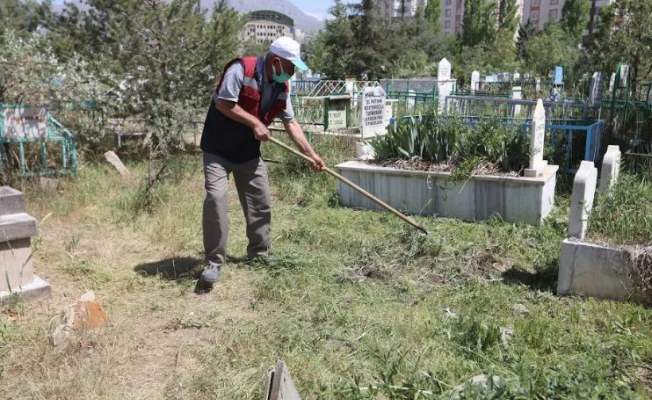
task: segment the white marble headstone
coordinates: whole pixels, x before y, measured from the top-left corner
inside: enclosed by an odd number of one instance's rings
[[[445,58],[444,58],[439,62],[438,67],[438,72],[437,79],[438,81],[445,80],[450,80],[451,78],[451,69],[452,67],[450,62]]]
[[[621,159],[621,152],[619,146],[615,145],[609,145],[603,160],[600,181],[599,192],[603,193],[611,189],[617,182],[619,174]]]
[[[592,209],[596,190],[597,180],[597,168],[594,167],[594,163],[590,161],[582,161],[580,167],[575,176],[572,194],[568,233],[569,237],[574,237],[582,239],[586,237],[588,226],[589,215]]]
[[[479,71],[474,71],[472,72],[471,81],[471,92],[474,93],[479,90],[480,76],[480,75]]]
[[[386,98],[386,94],[384,90],[380,85],[375,87],[368,87],[364,89],[362,97],[362,133],[363,139],[385,133],[386,129],[384,121]]]
[[[539,99],[535,108],[532,119],[531,144],[531,149],[529,169],[524,170],[525,177],[536,177],[542,174],[543,170],[547,165],[547,161],[543,160],[543,154],[545,143],[545,109],[543,105],[543,101]]]
[[[444,111],[446,99],[450,94],[453,90],[454,82],[451,78],[452,72],[452,67],[450,62],[444,57],[438,64],[437,86],[438,94],[438,109],[440,113]]]

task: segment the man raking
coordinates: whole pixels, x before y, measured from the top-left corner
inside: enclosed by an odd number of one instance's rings
[[[228,211],[227,198],[229,174],[233,176],[246,221],[246,232],[248,240],[247,257],[253,259],[266,256],[270,247],[270,227],[271,217],[270,190],[266,166],[261,158],[260,142],[269,140],[271,136],[268,127],[276,117],[280,118],[288,135],[302,153],[314,161],[311,167],[319,171],[324,168],[324,162],[308,143],[300,126],[295,120],[289,94],[289,81],[296,69],[307,70],[305,63],[300,59],[300,44],[288,37],[280,37],[272,43],[268,53],[259,57],[243,57],[232,60],[225,67],[207,113],[200,145],[203,152],[203,159],[206,195],[203,207],[203,236],[206,264],[196,287],[198,293],[210,291],[219,278],[220,271],[225,262],[228,231],[227,215]]]

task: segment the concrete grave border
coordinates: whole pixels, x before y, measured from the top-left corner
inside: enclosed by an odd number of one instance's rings
[[[419,215],[436,215],[467,220],[487,220],[496,214],[506,221],[516,223],[520,222],[539,226],[553,209],[557,166],[547,165],[540,176],[534,177],[474,176],[467,181],[455,183],[452,187],[448,187],[447,179],[452,175],[446,172],[435,172],[413,171],[378,166],[356,161],[349,161],[336,166],[339,173],[395,208]],[[338,190],[342,203],[346,206],[361,209],[382,210],[382,208],[346,185],[338,181]]]
[[[639,249],[626,246],[593,243],[585,241],[589,228],[587,222],[595,197],[597,182],[597,171],[594,167],[593,162],[583,161],[575,177],[569,224],[569,237],[563,241],[559,267],[557,295],[579,295],[621,301],[633,301],[639,303],[652,304],[652,296],[640,289],[641,278],[636,263]],[[603,165],[600,186],[603,191],[603,195],[607,195],[617,180],[621,154],[617,146],[609,146]]]

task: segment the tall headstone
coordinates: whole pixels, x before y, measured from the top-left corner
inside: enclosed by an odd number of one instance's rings
[[[445,57],[438,64],[437,86],[438,92],[438,109],[441,114],[444,110],[446,99],[450,94],[453,90],[454,83],[455,81],[451,79],[452,69],[452,65]]]
[[[515,100],[522,100],[522,87],[520,86],[516,86],[512,88],[512,99]],[[521,105],[514,105],[514,107],[513,116],[516,117],[520,115],[521,111]]]
[[[513,76],[513,80],[516,82],[520,81],[521,77],[520,73],[519,72],[515,72]]]
[[[480,75],[479,71],[474,71],[472,72],[471,81],[471,92],[474,93],[477,91],[479,91]]]
[[[618,73],[616,77],[617,81],[617,83],[616,87],[619,88],[625,88],[628,86],[629,80],[629,76],[630,66],[627,64],[620,64],[618,67],[617,71]]]
[[[600,179],[599,192],[603,193],[610,190],[617,182],[619,174],[621,159],[621,152],[619,146],[615,145],[609,145],[603,160]]]
[[[1,186],[0,191],[0,303],[10,298],[16,293],[23,298],[50,297],[50,285],[34,274],[33,257],[31,246],[31,238],[37,234],[37,223],[36,219],[25,213],[25,203],[23,193],[8,186]]]
[[[610,93],[613,92],[615,84],[616,74],[614,73],[612,73],[610,80],[609,87],[609,91]]]
[[[595,196],[598,172],[592,161],[582,161],[580,167],[575,176],[573,186],[569,224],[568,236],[582,239],[586,237],[587,232],[589,215],[592,209]]]
[[[556,66],[554,72],[554,82],[553,80],[554,85],[563,85],[563,67],[559,66]]]
[[[541,80],[542,79],[538,78],[536,80],[536,93],[539,94],[541,93]]]
[[[368,87],[363,90],[362,99],[362,137],[367,138],[386,133],[386,126],[384,123],[384,119],[386,100],[386,94],[384,90],[380,85],[375,87]]]
[[[594,107],[600,106],[602,102],[603,95],[604,89],[603,75],[599,72],[595,72],[592,77],[590,85],[589,102],[588,101],[589,106]]]
[[[531,147],[529,168],[524,171],[524,175],[527,177],[537,177],[542,174],[543,171],[547,165],[547,161],[543,160],[543,155],[545,143],[545,109],[542,100],[539,99],[535,108],[532,119],[531,142]]]

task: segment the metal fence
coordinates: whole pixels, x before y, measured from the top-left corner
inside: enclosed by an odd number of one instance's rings
[[[16,168],[22,177],[60,175],[77,173],[77,153],[74,135],[52,116],[51,112],[43,107],[30,107],[26,105],[14,104],[0,105],[0,166],[4,169],[8,167]],[[6,119],[11,117],[11,121]]]

